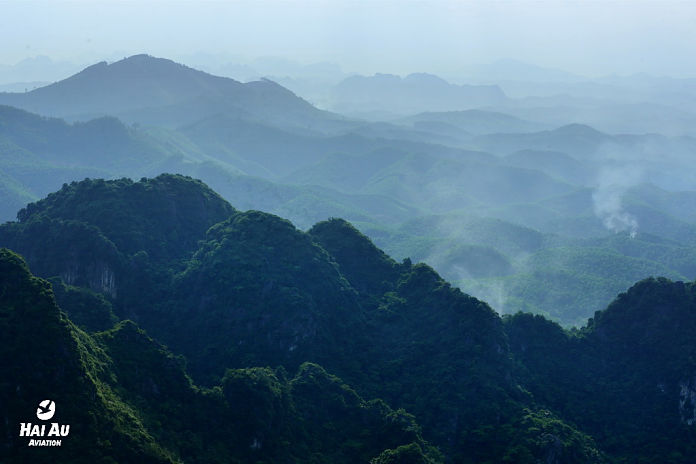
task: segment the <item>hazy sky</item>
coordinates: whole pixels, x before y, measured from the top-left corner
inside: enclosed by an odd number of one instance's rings
[[[509,1],[314,0],[194,1],[141,0],[137,1],[100,0],[62,1],[0,0],[0,63],[13,64],[24,58],[41,55],[83,63],[143,53],[174,59],[199,52],[251,58],[262,56],[282,56],[303,62],[328,61],[340,64],[346,71],[403,73],[421,71],[453,74],[464,65],[490,62],[503,58],[511,58],[588,75],[643,72],[696,77],[696,1],[587,0]]]

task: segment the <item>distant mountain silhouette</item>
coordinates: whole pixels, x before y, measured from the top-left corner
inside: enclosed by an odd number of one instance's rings
[[[556,129],[524,134],[487,134],[479,137],[474,141],[478,147],[489,151],[493,153],[510,154],[520,150],[525,149],[563,152],[579,159],[583,159],[595,154],[600,147],[612,143],[617,144],[616,137],[600,132],[589,126],[581,124],[569,124]]]
[[[43,81],[43,85],[62,79],[78,71],[83,66],[67,61],[57,61],[47,56],[35,56],[26,58],[12,65],[6,64],[0,64],[0,84],[6,84],[23,83],[36,84],[40,81]],[[23,92],[27,89],[32,89],[36,86],[30,85],[31,86],[19,87],[12,91]],[[2,91],[11,91],[8,89],[4,89],[5,85],[1,85]]]
[[[386,111],[403,115],[426,111],[448,111],[469,109],[506,103],[507,98],[501,89],[494,85],[458,85],[452,84],[435,75],[423,73],[414,73],[403,78],[389,74],[376,74],[372,76],[351,76],[335,86],[332,93],[333,109],[340,112],[353,113],[365,113],[375,111]]]
[[[462,73],[477,82],[523,81],[544,83],[555,82],[571,83],[585,81],[585,77],[559,69],[543,67],[530,63],[508,58],[509,59],[501,59],[488,64],[465,66]]]
[[[506,157],[507,164],[520,168],[536,169],[541,171],[552,177],[559,179],[571,184],[578,185],[586,185],[591,183],[594,173],[590,166],[579,161],[565,153],[556,151],[532,150],[527,149],[518,151]]]
[[[329,113],[322,112],[283,87],[269,80],[242,83],[229,78],[214,76],[165,59],[144,55],[136,55],[111,64],[100,62],[62,81],[24,93],[0,93],[0,102],[45,115],[64,117],[70,119],[83,119],[113,114],[128,122],[174,126],[193,122],[218,113],[230,113],[262,121],[306,126],[329,117]]]
[[[437,112],[424,112],[399,120],[400,123],[408,124],[419,130],[426,130],[449,135],[459,135],[463,132],[473,134],[508,133],[522,133],[535,132],[543,129],[544,125],[497,112],[477,110],[473,110]]]

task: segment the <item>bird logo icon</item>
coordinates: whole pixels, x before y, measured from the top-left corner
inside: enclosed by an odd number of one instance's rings
[[[41,420],[50,420],[54,416],[55,412],[55,402],[51,400],[44,400],[39,403],[37,410],[37,418]]]

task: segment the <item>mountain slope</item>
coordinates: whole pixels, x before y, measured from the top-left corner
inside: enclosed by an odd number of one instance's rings
[[[0,448],[0,457],[17,462],[55,462],[56,455],[66,462],[95,462],[107,456],[117,460],[159,462],[175,462],[150,436],[133,410],[121,402],[118,396],[102,378],[109,365],[109,359],[94,341],[71,323],[57,308],[49,284],[32,276],[21,258],[6,249],[0,249],[0,331],[3,341],[0,353],[4,374],[0,387],[0,414],[4,419],[1,426],[8,445]],[[56,419],[60,424],[70,424],[69,434],[62,438],[63,445],[57,449],[28,447],[26,443],[29,439],[17,436],[19,422],[37,423],[34,416],[38,402],[47,397],[56,403]]]
[[[193,384],[183,368],[184,358],[174,356],[130,321],[119,322],[113,329],[90,336],[76,328],[55,305],[48,283],[32,276],[19,256],[5,249],[0,249],[0,334],[4,337],[0,360],[11,380],[0,382],[0,409],[3,435],[10,439],[0,450],[2,462],[180,462],[207,463],[272,461],[277,462],[364,462],[407,446],[423,464],[440,462],[440,455],[423,440],[413,417],[402,410],[394,411],[381,400],[366,401],[339,379],[315,364],[304,363],[292,379],[281,369],[257,368],[228,370],[214,390],[201,389]],[[26,445],[30,439],[16,436],[17,424],[32,421],[39,401],[49,395],[54,404],[57,420],[70,426],[69,432],[61,438],[61,448],[38,448]]]
[[[506,328],[514,355],[522,365],[528,378],[528,385],[535,398],[563,416],[574,417],[575,422],[594,437],[607,452],[619,456],[626,462],[688,462],[694,454],[694,419],[695,373],[693,333],[696,322],[694,283],[673,282],[660,278],[641,281],[619,296],[607,309],[597,312],[581,332],[569,333],[538,316],[519,314],[506,318]]]
[[[143,132],[126,126],[114,117],[105,117],[82,123],[69,124],[62,120],[44,117],[8,106],[0,106],[0,212],[2,219],[13,218],[18,209],[10,206],[35,200],[59,188],[64,183],[87,177],[106,177],[128,175],[136,175],[153,167],[174,156],[184,157],[182,151],[168,143],[157,140]]]
[[[8,93],[0,94],[0,103],[14,106],[45,115],[82,119],[108,115],[122,117],[129,122],[177,126],[223,112],[246,116],[252,119],[272,120],[283,125],[300,126],[304,123],[319,122],[326,119],[337,119],[317,109],[279,85],[267,80],[252,82],[244,84],[228,78],[214,76],[165,59],[142,55],[136,55],[111,64],[104,62],[93,65],[62,81],[24,93],[12,94]]]
[[[299,232],[287,221],[261,212],[233,212],[229,218],[211,227],[191,254],[180,253],[170,262],[148,261],[142,251],[117,245],[120,230],[149,231],[140,235],[139,248],[154,249],[177,224],[175,215],[149,229],[138,214],[120,229],[102,230],[99,224],[109,224],[128,208],[129,196],[146,197],[148,185],[156,186],[170,178],[151,181],[111,181],[91,195],[70,195],[77,192],[89,192],[94,180],[67,187],[53,198],[35,204],[21,222],[0,226],[0,243],[13,236],[35,267],[53,276],[62,265],[52,254],[38,252],[45,241],[34,235],[36,229],[55,230],[54,223],[83,228],[116,257],[117,265],[111,268],[118,290],[110,293],[97,285],[91,289],[104,292],[112,300],[115,315],[134,319],[160,341],[186,357],[194,379],[211,386],[225,383],[226,368],[241,369],[270,365],[304,373],[303,362],[319,362],[346,381],[363,397],[381,398],[394,406],[414,412],[423,428],[423,435],[456,462],[500,460],[509,452],[543,456],[555,451],[538,439],[544,428],[533,427],[539,412],[515,380],[501,319],[484,303],[455,290],[426,265],[395,264],[352,227],[338,220],[319,225],[310,233]],[[82,253],[73,257],[76,268],[88,268],[95,255]],[[148,202],[157,205],[170,193],[165,189],[155,189]],[[589,462],[591,454],[569,445],[579,455],[568,462]],[[206,191],[204,185],[174,176],[185,187]],[[62,236],[61,249],[76,249],[69,233]],[[353,243],[362,257],[357,260],[340,245]],[[386,271],[379,284],[373,284],[374,265]],[[569,438],[580,431],[565,425],[559,436]],[[67,209],[60,208],[62,198],[82,199]],[[156,422],[145,421],[145,426],[157,437]],[[180,212],[196,216],[195,202]],[[416,449],[391,448],[405,456]],[[530,425],[521,439],[514,430]],[[580,442],[597,452],[588,437]],[[73,211],[86,211],[80,216],[65,217]],[[88,212],[101,210],[102,215],[93,216]],[[137,403],[126,391],[122,396]],[[92,242],[77,238],[86,247]],[[89,281],[73,285],[89,286]]]
[[[60,191],[29,205],[18,213],[19,222],[27,222],[39,215],[48,218],[87,223],[97,227],[123,252],[131,255],[143,250],[154,260],[170,260],[179,258],[193,251],[209,227],[231,215],[235,210],[227,202],[201,182],[185,176],[163,174],[154,179],[135,182],[125,178],[114,181],[86,180],[65,185]],[[166,235],[157,240],[151,239],[167,229]]]

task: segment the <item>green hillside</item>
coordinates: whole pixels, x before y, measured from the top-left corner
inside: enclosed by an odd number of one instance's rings
[[[0,452],[3,462],[56,462],[56,455],[61,462],[257,462],[266,460],[301,462],[366,462],[386,454],[401,454],[400,448],[408,448],[424,463],[440,462],[440,455],[423,441],[413,416],[401,410],[395,411],[380,400],[364,401],[354,390],[316,364],[303,363],[291,379],[283,369],[255,368],[228,370],[213,390],[202,389],[193,384],[184,369],[185,359],[174,355],[130,321],[119,322],[114,328],[90,336],[75,327],[57,307],[48,282],[32,277],[20,256],[5,249],[0,249],[1,331],[5,345],[0,357],[13,381],[0,383],[3,401],[4,435],[13,438]],[[24,439],[15,435],[15,421],[32,421],[36,399],[51,394],[61,422],[71,425],[58,450],[27,447]],[[21,346],[32,346],[32,350],[20,350]]]
[[[582,329],[565,330],[543,317],[520,313],[502,318],[485,303],[455,289],[427,265],[394,261],[348,222],[338,219],[323,221],[304,233],[279,217],[256,211],[238,212],[198,180],[170,175],[149,180],[85,181],[69,185],[23,211],[17,222],[0,225],[0,246],[14,246],[48,282],[32,276],[22,258],[6,249],[0,252],[1,359],[13,380],[0,383],[6,436],[13,437],[0,457],[11,462],[56,460],[50,451],[26,447],[13,424],[31,419],[37,400],[50,394],[60,409],[60,420],[75,425],[60,451],[65,462],[358,462],[571,462],[690,462],[696,442],[693,430],[694,284],[660,278],[640,281],[591,318]],[[616,236],[599,248],[552,247],[553,238],[529,232],[526,240],[508,240],[506,250],[529,253],[530,266],[549,270],[548,276],[530,274],[524,288],[554,288],[552,279],[574,270],[559,287],[583,284],[629,280],[633,275],[665,271],[649,259],[670,251],[669,242],[647,237],[650,248]],[[490,226],[511,230],[505,222],[459,221],[472,234],[483,234]],[[99,261],[110,274],[109,280],[89,278]],[[175,210],[165,205],[179,194],[186,198]],[[546,291],[544,299],[563,299]],[[45,385],[61,385],[47,393]]]
[[[122,110],[147,113],[151,124],[124,124],[110,115],[74,124],[8,107],[0,107],[0,216],[11,220],[19,209],[68,183],[87,178],[155,177],[166,171],[200,178],[239,209],[261,210],[284,217],[303,230],[330,217],[342,217],[352,222],[392,256],[426,262],[448,280],[504,312],[524,308],[546,314],[565,325],[579,324],[632,282],[655,274],[687,279],[696,278],[695,268],[688,263],[694,252],[693,180],[687,165],[695,146],[689,137],[605,134],[581,123],[532,133],[522,120],[482,110],[420,114],[407,121],[500,127],[515,133],[459,134],[455,143],[428,129],[332,118],[273,83],[243,84],[204,73],[167,61],[141,55],[109,65],[99,65],[43,91],[22,97],[59,104],[58,90],[85,84],[96,97],[80,104],[109,107],[110,91],[127,99],[126,107],[139,99],[152,106]],[[582,253],[603,269],[587,273],[554,265],[559,251],[547,251],[555,260],[550,264],[531,255],[548,248],[565,249],[563,260],[571,264]],[[187,231],[174,228],[165,242],[143,248],[140,264],[171,255]],[[101,260],[94,260],[91,271],[64,271],[90,274],[93,280],[110,279]],[[613,247],[612,240],[634,232],[638,234],[632,246]],[[539,245],[521,248],[513,242],[526,241],[529,235],[541,237]],[[149,209],[143,223],[159,221],[160,211]],[[48,234],[79,225],[45,225]],[[149,103],[143,94],[155,87],[161,90]],[[120,247],[145,229],[120,237]],[[183,125],[166,122],[185,114]],[[227,99],[232,95],[247,95],[234,104]],[[627,268],[625,275],[613,276],[612,269]],[[112,226],[95,223],[102,233]],[[660,241],[661,251],[656,251],[653,239]],[[181,249],[191,251],[191,242]],[[213,223],[197,218],[208,227]]]
[[[565,332],[558,326],[538,316],[520,314],[504,318],[512,352],[520,364],[521,373],[528,381],[529,391],[541,402],[560,415],[574,418],[574,423],[593,436],[604,450],[616,457],[616,462],[688,462],[694,454],[693,393],[694,348],[692,335],[694,328],[694,284],[658,279],[647,279],[638,283],[617,297],[606,310],[598,311],[581,331]]]
[[[267,459],[290,455],[285,443],[302,456],[316,452],[316,462],[352,462],[379,455],[382,461],[424,452],[432,454],[417,433],[403,435],[399,428],[379,429],[402,438],[378,440],[365,424],[381,427],[379,416],[406,425],[409,416],[394,415],[383,403],[363,402],[361,398],[380,398],[393,407],[411,412],[422,427],[422,437],[439,448],[447,460],[459,462],[498,462],[508,456],[542,456],[554,451],[538,439],[548,427],[561,438],[569,462],[600,462],[601,455],[591,439],[557,417],[550,421],[530,400],[515,377],[502,321],[487,305],[451,287],[426,265],[392,261],[349,224],[337,219],[317,225],[309,234],[297,230],[288,221],[260,212],[238,212],[228,207],[229,217],[208,229],[190,229],[191,239],[199,237],[195,249],[182,249],[164,261],[150,260],[148,250],[167,249],[167,234],[201,214],[199,203],[183,203],[182,209],[150,223],[134,212],[132,222],[122,218],[123,211],[142,206],[139,199],[156,206],[180,192],[193,199],[211,195],[202,183],[179,176],[164,176],[151,181],[86,181],[64,187],[61,191],[29,207],[19,222],[0,226],[0,243],[5,246],[10,239],[34,267],[60,287],[59,298],[88,330],[107,322],[110,312],[121,319],[132,319],[175,353],[183,355],[195,382],[213,390],[187,388],[186,374],[176,373],[177,362],[161,347],[151,349],[133,323],[119,323],[113,330],[93,335],[110,359],[115,373],[109,379],[111,387],[137,415],[156,447],[174,458],[194,455],[210,439],[181,434],[191,431],[185,419],[169,425],[160,416],[168,401],[182,405],[181,417],[206,411],[231,389],[254,396],[267,412],[245,416],[253,426],[218,430],[233,443],[270,443],[260,447]],[[44,240],[34,233],[50,230],[66,252],[95,245],[95,253],[73,253],[69,269],[85,269],[85,280],[65,282],[65,261],[58,255],[42,252]],[[103,258],[110,285],[89,278],[93,260]],[[200,456],[240,457],[228,447],[215,445]],[[99,320],[88,319],[81,304],[86,299],[99,308]],[[319,363],[351,385],[355,393],[319,368],[305,362]],[[167,366],[163,380],[132,373],[158,371],[157,365]],[[353,429],[350,405],[359,405],[361,426]],[[73,227],[93,239],[72,243]],[[304,427],[292,426],[296,417],[286,402],[291,400]],[[335,392],[323,400],[317,384]],[[335,429],[347,434],[326,438],[321,434]],[[296,378],[285,381],[282,372],[298,371]],[[119,247],[125,232],[138,235]],[[86,290],[104,295],[102,303]],[[125,223],[111,228],[118,217]],[[411,422],[403,430],[417,430]]]

